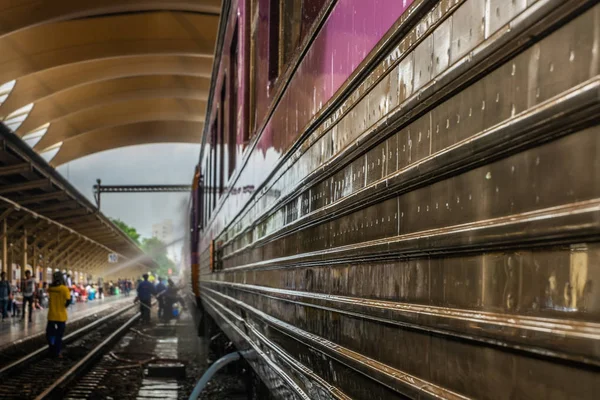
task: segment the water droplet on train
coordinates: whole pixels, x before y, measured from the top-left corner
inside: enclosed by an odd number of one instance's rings
[[[493,177],[492,176],[491,172],[487,172],[486,176],[484,177],[488,180],[489,180]]]

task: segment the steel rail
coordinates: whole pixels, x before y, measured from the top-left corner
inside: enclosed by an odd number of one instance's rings
[[[61,376],[50,386],[43,392],[34,399],[38,400],[45,399],[61,394],[67,384],[80,375],[85,372],[90,363],[102,355],[106,348],[110,346],[123,335],[138,318],[142,315],[138,312],[133,316],[119,328],[92,350],[82,359]]]
[[[95,321],[90,324],[75,331],[67,335],[63,339],[63,343],[71,342],[81,337],[100,325],[128,311],[137,305],[132,304],[122,309],[113,312]],[[37,360],[48,350],[47,345],[40,348],[17,360],[7,365],[0,369],[0,378],[4,377],[4,375],[19,369]]]

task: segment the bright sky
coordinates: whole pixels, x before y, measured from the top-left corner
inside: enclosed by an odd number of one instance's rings
[[[198,158],[200,146],[191,144],[150,144],[116,149],[91,155],[58,167],[57,170],[75,186],[78,190],[95,204],[93,193],[93,186],[99,177],[103,184],[190,184]],[[187,213],[188,193],[164,193],[158,194],[146,193],[144,194],[106,194],[102,195],[101,212],[112,218],[118,218],[136,228],[143,237],[150,237],[152,233],[152,224],[168,219],[173,221],[175,238],[183,236],[185,227],[184,223]],[[180,256],[180,244],[168,252]]]

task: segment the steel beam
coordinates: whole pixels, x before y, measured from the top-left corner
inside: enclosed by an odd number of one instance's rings
[[[12,282],[13,278],[13,270],[12,265],[14,261],[14,246],[9,246],[7,265],[6,273],[7,271],[7,278],[9,282]]]
[[[15,211],[13,207],[10,207],[1,214],[0,215],[0,221],[4,221],[13,211]]]
[[[91,214],[82,216],[78,217],[75,217],[59,221],[62,224],[68,226],[73,229],[77,229],[76,226],[78,226],[77,222],[78,222],[82,223],[78,225],[83,225],[85,222],[87,226],[87,224],[92,222],[101,223],[95,216],[95,214]],[[73,226],[69,225],[73,223]]]
[[[82,234],[91,234],[100,232],[101,233],[108,232],[112,232],[112,230],[103,226],[97,227],[99,226],[93,226],[90,224],[86,225],[81,225],[78,227],[73,227],[71,228],[76,230]]]
[[[40,242],[59,231],[60,231],[60,228],[55,225],[50,225],[50,227],[43,232],[37,234],[32,244],[32,245],[37,246]]]
[[[27,214],[14,224],[12,225],[6,234],[7,238],[11,235],[26,222],[30,219],[32,218],[32,216],[28,214]],[[0,235],[0,239],[4,238],[4,233]]]
[[[182,184],[174,184],[152,185],[102,185],[100,179],[97,179],[97,184],[93,186],[94,195],[98,209],[99,211],[101,207],[101,193],[153,193],[176,192],[190,192],[192,188],[192,185]]]
[[[58,253],[55,257],[56,260],[60,259],[63,256],[70,250],[74,248],[76,245],[80,244],[83,239],[79,238],[77,238],[65,248]]]
[[[42,247],[41,251],[49,256],[51,255],[47,253],[46,253],[49,249],[49,247],[56,243],[60,241],[60,233],[57,233],[57,236],[53,239],[49,241]]]
[[[0,187],[0,195],[17,192],[35,189],[47,187],[49,188],[51,185],[51,181],[47,179],[41,179],[37,180],[26,182],[9,185],[4,185]]]
[[[76,236],[74,235],[70,235],[60,241],[51,251],[51,256],[55,257],[57,253],[74,242],[80,239]]]
[[[111,239],[119,240],[120,239],[118,235],[111,233],[100,233],[94,236],[94,240],[100,241],[105,240],[113,240]]]
[[[83,216],[88,214],[91,215],[91,214],[88,209],[84,208],[77,208],[79,209],[75,209],[53,212],[45,214],[46,217],[58,221],[63,218],[77,216]]]
[[[7,223],[6,219],[2,219],[2,224],[2,271],[7,272],[8,266],[8,251],[7,230]]]
[[[153,185],[103,185],[94,185],[93,188],[96,192],[105,193],[142,193],[149,192],[153,193],[168,192],[190,192],[193,186],[186,184],[175,184]]]
[[[79,264],[83,263],[86,265],[82,268],[88,269],[90,269],[86,266],[93,260],[100,257],[102,254],[106,252],[104,249],[100,248],[95,248],[97,249],[92,249],[86,254],[85,254],[77,260],[78,265]]]
[[[75,200],[70,200],[66,201],[62,201],[62,202],[38,208],[33,208],[34,211],[38,213],[43,214],[49,212],[57,211],[71,208],[76,206],[80,203]]]
[[[28,248],[27,235],[27,231],[25,228],[24,233],[22,240],[21,259],[21,265],[20,272],[21,274],[20,279],[22,283],[25,275],[25,271],[28,263]],[[25,311],[23,308],[22,312],[24,313]],[[34,265],[33,268],[35,269]]]
[[[38,195],[26,196],[14,199],[15,202],[21,205],[26,205],[31,204],[38,203],[50,200],[61,199],[68,197],[67,193],[60,191],[48,193]]]
[[[87,248],[84,250],[78,251],[75,255],[71,260],[71,261],[73,265],[77,265],[79,264],[88,257],[89,257],[91,252],[93,252],[93,249]]]
[[[29,163],[18,163],[20,164],[9,165],[0,167],[0,176],[5,176],[14,175],[31,171],[32,167]]]

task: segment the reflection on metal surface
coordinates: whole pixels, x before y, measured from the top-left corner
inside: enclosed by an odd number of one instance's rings
[[[205,229],[200,247],[200,296],[209,311],[239,347],[249,346],[262,350],[252,362],[279,397],[342,398],[593,398],[600,389],[600,244],[600,124],[599,30],[600,6],[586,1],[554,1],[445,0],[408,4],[406,13],[421,11],[409,23],[393,25],[404,33],[349,93],[342,93],[325,121],[305,132],[302,124],[276,119],[257,141],[271,144],[249,153],[247,164]],[[315,115],[315,105],[299,97],[297,115]],[[235,189],[246,185],[256,187],[252,194]],[[294,101],[277,105],[287,110]],[[211,263],[222,263],[211,271]]]

